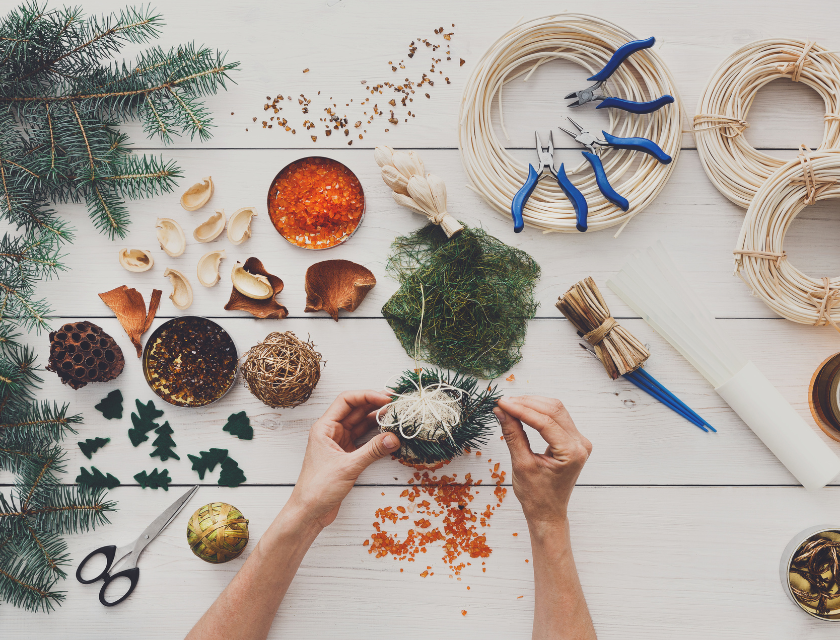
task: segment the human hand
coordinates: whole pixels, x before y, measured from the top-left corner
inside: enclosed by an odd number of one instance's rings
[[[399,447],[399,440],[395,435],[387,433],[377,435],[358,449],[354,442],[376,425],[375,411],[391,401],[390,397],[380,392],[368,390],[343,392],[333,403],[324,414],[311,428],[300,475],[287,505],[297,510],[302,517],[322,528],[332,523],[337,515],[341,502],[348,493],[363,470],[371,464]]]
[[[500,398],[494,412],[501,425],[503,434],[510,451],[513,469],[512,480],[514,492],[521,504],[530,527],[537,528],[543,524],[554,525],[566,522],[568,503],[576,481],[593,448],[590,441],[579,432],[563,404],[559,400],[535,396]],[[531,450],[528,437],[523,428],[523,422],[537,430],[548,444],[545,454],[536,454]]]

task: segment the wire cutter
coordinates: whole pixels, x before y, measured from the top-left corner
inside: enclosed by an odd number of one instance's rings
[[[626,198],[617,193],[610,184],[599,156],[600,147],[609,147],[639,151],[652,156],[663,164],[668,164],[673,160],[656,143],[646,138],[640,137],[623,138],[610,135],[607,131],[602,131],[605,140],[600,139],[586,130],[579,124],[571,118],[566,118],[578,129],[577,133],[559,126],[559,128],[589,150],[581,152],[592,167],[595,174],[596,181],[601,192],[608,200],[626,212],[630,206]]]
[[[629,42],[619,47],[604,67],[596,74],[587,79],[596,83],[586,88],[566,95],[565,99],[576,98],[575,102],[568,104],[567,107],[577,107],[593,101],[601,101],[595,109],[608,108],[616,108],[636,114],[644,114],[653,112],[674,101],[673,97],[667,94],[647,102],[637,102],[594,94],[602,85],[628,57],[639,50],[651,47],[655,42],[655,38],[651,37],[645,40],[638,40]]]
[[[514,233],[520,233],[524,227],[523,210],[527,202],[546,168],[557,180],[559,185],[566,195],[572,202],[577,215],[578,229],[582,231],[586,231],[586,220],[588,213],[588,207],[585,199],[581,193],[567,178],[562,163],[560,172],[555,172],[553,168],[554,157],[553,130],[549,135],[548,147],[544,148],[537,132],[535,130],[535,146],[539,164],[537,169],[529,163],[529,172],[525,182],[513,197],[511,205],[511,212],[514,224]],[[583,228],[580,227],[582,221]]]

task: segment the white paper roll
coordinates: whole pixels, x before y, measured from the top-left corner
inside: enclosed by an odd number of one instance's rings
[[[840,459],[806,423],[754,364],[750,361],[734,376],[715,390],[753,431],[807,490],[821,489],[840,473]]]

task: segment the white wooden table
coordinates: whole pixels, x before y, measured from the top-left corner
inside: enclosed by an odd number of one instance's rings
[[[109,494],[120,504],[109,526],[68,539],[75,561],[97,546],[130,540],[197,477],[185,455],[213,446],[228,448],[248,476],[248,484],[231,490],[204,481],[198,495],[141,558],[142,579],[134,596],[116,608],[104,609],[94,589],[66,579],[67,602],[51,615],[28,615],[7,605],[0,608],[3,638],[181,638],[227,583],[288,497],[297,477],[310,424],[343,388],[378,387],[410,363],[379,311],[396,286],[383,267],[393,237],[421,226],[422,218],[393,204],[372,157],[375,144],[421,150],[427,169],[446,178],[451,212],[535,256],[544,271],[536,292],[542,307],[530,325],[523,360],[501,384],[506,394],[541,394],[561,397],[595,448],[574,495],[571,511],[576,559],[599,637],[621,639],[834,638],[838,631],[799,612],[782,592],[776,566],[790,537],[809,525],[840,522],[840,484],[807,494],[693,368],[603,285],[633,251],[661,238],[725,328],[811,425],[805,390],[814,368],[840,345],[831,329],[805,327],[777,318],[732,275],[732,250],[744,215],[708,183],[689,135],[675,171],[659,199],[614,240],[612,232],[569,235],[511,234],[511,225],[468,190],[456,143],[457,112],[464,82],[484,48],[519,20],[563,10],[597,13],[643,38],[655,34],[690,115],[710,72],[731,51],[749,41],[772,36],[809,38],[839,50],[840,5],[832,2],[580,2],[493,2],[316,0],[275,2],[165,2],[163,46],[194,40],[228,51],[242,66],[228,92],[208,100],[218,125],[208,145],[181,141],[168,148],[147,140],[137,126],[126,127],[139,151],[176,159],[184,170],[183,188],[211,174],[217,187],[212,207],[257,206],[253,238],[239,247],[218,241],[228,252],[219,286],[206,290],[194,280],[196,258],[208,248],[191,243],[182,257],[172,260],[156,248],[154,219],[172,216],[190,231],[211,209],[189,214],[178,206],[178,194],[130,203],[132,227],[126,242],[110,242],[93,230],[82,207],[59,207],[79,231],[66,259],[71,270],[40,288],[62,321],[91,319],[117,339],[128,362],[120,379],[73,392],[47,372],[41,397],[69,402],[86,420],[69,442],[68,481],[89,464],[74,441],[102,435],[113,439],[91,462],[126,483]],[[361,543],[371,534],[375,508],[397,503],[411,471],[385,460],[366,470],[332,526],[314,543],[286,597],[271,634],[277,638],[529,638],[534,596],[526,525],[512,491],[491,522],[486,574],[468,566],[460,581],[449,579],[435,548],[427,556],[437,575],[422,579],[419,566],[371,557]],[[276,329],[310,335],[329,363],[310,402],[294,410],[270,411],[239,385],[221,402],[202,411],[164,407],[182,459],[161,464],[144,446],[133,448],[125,435],[134,399],[152,399],[124,331],[95,294],[125,283],[138,288],[147,299],[154,286],[166,291],[154,327],[176,315],[162,272],[169,265],[191,276],[196,299],[189,313],[216,318],[245,349]],[[343,247],[317,254],[293,248],[277,236],[264,209],[267,186],[280,167],[315,150],[347,164],[359,176],[367,196],[367,217],[355,237]],[[340,104],[366,97],[359,84],[393,80],[388,61],[405,59],[411,79],[427,70],[430,55],[422,48],[408,61],[408,44],[442,26],[453,32],[451,61],[438,65],[453,84],[436,83],[429,100],[414,100],[417,117],[390,127],[381,118],[350,148],[342,136],[309,138],[297,107],[280,112],[298,125],[296,134],[260,128],[266,96],[305,94],[313,100],[311,115],[319,118],[327,96]],[[596,278],[617,318],[653,349],[649,370],[719,429],[718,435],[705,435],[626,382],[613,382],[577,347],[574,332],[552,305],[569,285],[588,274]],[[763,89],[750,112],[747,138],[757,147],[791,157],[800,143],[819,144],[824,106],[809,88],[784,80]],[[541,67],[531,81],[507,86],[505,115],[512,146],[530,161],[533,131],[557,126],[565,92],[582,87],[581,69],[557,61]],[[335,323],[323,314],[304,314],[303,273],[315,260],[347,258],[372,268],[379,283],[358,310]],[[202,563],[189,552],[185,538],[186,520],[198,505],[217,500],[232,502],[249,518],[253,541],[240,559],[218,566]],[[259,320],[224,311],[232,264],[255,254],[287,284],[279,299],[291,310],[287,320]],[[786,246],[790,259],[814,275],[836,275],[840,234],[834,202],[809,207],[792,228]],[[510,467],[504,443],[494,436],[482,457],[457,460],[446,471],[488,477],[486,457]],[[130,274],[117,267],[117,250],[124,246],[154,249],[155,268],[144,274]],[[168,468],[174,483],[169,493],[139,489],[131,476],[156,466]],[[228,414],[245,409],[256,427],[254,441],[238,441],[220,430]],[[124,419],[106,422],[92,406],[115,387],[126,397]],[[575,117],[593,127],[607,122],[604,113],[584,108]],[[30,338],[44,364],[48,354],[46,334]],[[112,2],[85,1],[88,13],[108,11]],[[352,122],[360,110],[344,107]]]

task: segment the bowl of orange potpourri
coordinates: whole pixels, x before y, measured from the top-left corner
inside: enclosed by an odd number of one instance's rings
[[[353,235],[361,223],[365,210],[365,200],[362,187],[356,175],[343,164],[330,158],[311,156],[294,161],[282,169],[274,179],[269,190],[267,201],[270,218],[278,232],[291,244],[305,249],[318,250],[334,247],[343,243]]]

